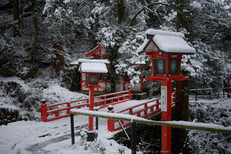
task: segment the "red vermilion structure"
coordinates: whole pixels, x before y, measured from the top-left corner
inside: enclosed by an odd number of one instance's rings
[[[100,85],[95,84],[97,85],[92,84],[94,85],[85,85],[87,89],[88,87],[89,89],[89,110],[93,111],[94,109],[94,89],[96,88],[100,88]],[[94,118],[89,116],[89,124],[88,131],[90,132],[94,130],[93,127],[93,122],[94,120],[92,119]]]
[[[48,106],[45,102],[41,102],[44,104],[41,104],[41,119],[43,122],[47,122],[56,120],[70,116],[70,110],[76,108],[76,109],[85,108],[89,107],[89,99],[79,99],[81,100],[77,100],[69,102],[60,103],[49,105]],[[94,98],[99,100],[93,102],[95,107],[99,107],[100,109],[108,107],[110,105],[114,105],[126,102],[130,100],[131,100],[131,90],[126,90],[128,91],[124,91],[113,93],[103,95],[94,97]],[[55,116],[48,116],[51,114],[55,114]],[[55,107],[56,107],[56,109],[52,108]]]
[[[137,52],[140,54],[144,53],[151,56],[150,58],[152,63],[152,67],[153,75],[145,79],[149,81],[162,81],[161,94],[161,101],[162,121],[171,121],[172,118],[171,113],[171,104],[172,100],[171,98],[172,88],[171,81],[181,81],[189,79],[180,74],[181,63],[182,55],[185,54],[195,54],[195,49],[191,47],[183,40],[184,34],[176,32],[169,32],[150,29],[146,31],[147,37],[142,45],[138,48]],[[162,126],[161,153],[171,153],[171,127]]]
[[[227,78],[228,82],[228,97],[230,97],[230,85],[231,75]]]
[[[87,59],[80,58],[77,62],[73,62],[70,64],[74,66],[77,65],[81,65],[81,63],[86,62],[94,62],[109,64],[109,62],[107,58],[107,48],[104,44],[100,44],[93,49],[85,54],[85,55]],[[143,90],[148,90],[147,82],[145,82],[141,74],[139,83],[136,83],[135,86],[131,87],[130,86],[130,77],[124,74],[126,74],[125,72],[116,82],[117,91],[124,91],[129,89],[129,86],[133,93],[142,93],[145,91]],[[107,74],[105,74],[100,76],[99,84],[100,84],[102,88],[96,88],[95,91],[100,92],[106,92],[104,91],[110,92],[110,86],[111,82]],[[86,82],[85,73],[84,74],[81,70],[80,72],[81,80],[80,79],[81,91],[89,91],[89,89],[84,86]],[[134,64],[138,66],[135,68],[135,71],[139,71],[142,72],[142,70],[146,67],[145,64],[145,63],[141,64]]]

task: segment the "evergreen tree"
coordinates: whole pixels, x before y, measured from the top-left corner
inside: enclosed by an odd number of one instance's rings
[[[229,40],[230,32],[230,16],[228,11],[227,6],[231,7],[227,2],[211,0],[211,1],[190,0],[184,1],[174,0],[170,0],[169,3],[171,3],[173,8],[165,19],[164,26],[161,28],[176,31],[181,31],[186,35],[186,39],[192,43],[192,44],[197,50],[196,54],[192,56],[184,56],[183,60],[182,69],[189,75],[193,77],[191,81],[193,81],[194,77],[200,77],[199,85],[206,87],[210,87],[217,88],[222,87],[225,76],[226,63],[229,53],[227,52],[230,45],[226,44]],[[191,84],[192,88],[196,84]]]
[[[116,71],[116,66],[118,63],[119,54],[118,51],[118,47],[115,43],[115,45],[108,44],[110,45],[107,48],[107,58],[109,61],[110,62],[109,67],[108,80],[111,81],[111,92],[116,92],[116,82],[118,79],[119,75]]]

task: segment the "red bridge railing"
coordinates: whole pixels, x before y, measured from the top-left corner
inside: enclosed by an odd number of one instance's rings
[[[126,114],[135,115],[138,117],[146,118],[157,113],[161,112],[160,103],[160,98],[156,99],[154,99],[149,101],[135,106],[131,106],[130,108],[125,109],[118,112],[116,113],[122,113]],[[127,122],[110,119],[108,119],[107,122],[108,129],[110,132],[117,131],[122,129],[122,127],[125,128],[131,125],[131,122]],[[175,105],[175,92],[173,92],[172,95],[172,106]],[[114,112],[112,111],[107,111],[112,113]]]
[[[77,109],[84,107],[89,107],[89,99],[80,99],[82,100],[78,100],[69,102],[54,104],[53,105],[41,104],[41,120],[44,122],[52,121],[55,120],[70,116],[70,110],[74,108],[78,108]],[[117,104],[131,100],[131,90],[127,90],[127,91],[118,92],[95,97],[93,98],[97,100],[94,102],[94,106],[100,106],[100,108],[104,108],[110,105],[114,105]]]

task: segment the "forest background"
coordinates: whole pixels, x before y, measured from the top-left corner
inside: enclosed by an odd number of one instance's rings
[[[136,52],[137,48],[142,44],[145,38],[145,31],[150,28],[158,29],[168,31],[181,32],[185,34],[185,39],[190,45],[196,49],[196,54],[188,56],[183,56],[182,67],[182,74],[190,77],[189,84],[190,88],[213,88],[214,95],[219,90],[227,86],[227,68],[231,61],[231,4],[230,0],[0,0],[0,102],[1,110],[5,107],[6,112],[1,112],[0,125],[11,122],[6,120],[9,114],[8,108],[19,110],[21,115],[25,118],[31,120],[39,120],[40,116],[40,104],[42,99],[46,100],[48,104],[57,103],[79,99],[86,95],[77,95],[66,90],[76,91],[80,89],[78,67],[71,67],[71,62],[85,57],[85,53],[89,51],[99,44],[104,43],[108,48],[108,58],[111,62],[111,66],[116,73],[112,73],[111,79],[116,80],[119,74],[126,72],[131,78],[131,84],[139,81],[139,72],[134,71],[135,62],[145,62],[149,63],[149,57],[138,56]],[[217,102],[208,103],[203,108],[203,103],[192,102],[190,108],[190,121],[207,122],[212,122],[227,126],[231,124],[230,108],[225,105],[223,106]],[[191,145],[196,145],[210,150],[218,148],[212,143],[217,143],[217,139],[222,140],[220,147],[224,151],[229,150],[230,140],[229,136],[225,134],[219,135],[213,134],[208,137],[208,133],[192,132],[189,136]],[[159,86],[153,86],[153,91],[159,91]],[[147,77],[150,73],[143,71],[143,76]],[[205,142],[204,141],[211,138],[214,142]],[[190,148],[196,149],[193,153],[200,151],[200,148]],[[159,85],[161,83],[153,83]]]
[[[116,73],[112,73],[111,80],[116,80],[117,76],[125,71],[131,78],[131,85],[139,81],[140,72],[134,71],[134,63],[141,61],[149,62],[149,57],[138,56],[136,52],[137,48],[142,44],[145,37],[145,31],[149,28],[181,32],[185,34],[185,38],[188,43],[196,49],[196,54],[183,57],[182,66],[182,73],[190,78],[190,88],[214,88],[216,91],[227,85],[227,67],[230,62],[231,54],[231,2],[228,0],[138,0],[131,1],[127,0],[95,0],[91,1],[81,0],[4,0],[0,2],[0,46],[1,50],[0,57],[0,75],[3,77],[9,77],[16,76],[26,81],[43,75],[48,79],[59,79],[63,87],[73,91],[80,90],[78,68],[69,66],[71,62],[84,57],[86,53],[100,43],[104,43],[108,48],[108,57]],[[148,72],[143,71],[143,76],[147,78]],[[157,90],[155,85],[153,91]]]

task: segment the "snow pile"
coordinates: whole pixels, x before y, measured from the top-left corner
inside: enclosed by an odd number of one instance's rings
[[[80,66],[80,71],[84,72],[85,73],[107,73],[108,71],[106,65],[103,63],[97,63],[91,62],[93,63],[87,62],[89,63],[82,63]]]
[[[169,53],[187,54],[191,54],[195,53],[195,49],[189,46],[185,40],[183,38],[174,36],[167,36],[161,35],[157,35],[153,37],[153,41],[155,42],[159,49],[159,50],[164,52]]]
[[[180,37],[184,38],[185,37],[183,33],[179,32],[175,32],[165,31],[152,29],[148,29],[146,32],[146,34],[153,35],[158,35],[171,36]]]
[[[70,118],[65,118],[55,121],[45,123],[43,122],[27,121],[23,121],[11,123],[6,126],[4,125],[0,126],[0,131],[1,135],[0,142],[0,151],[7,154],[14,153],[22,153],[26,154],[33,153],[43,153],[58,154],[69,153],[67,154],[82,153],[90,154],[94,153],[98,154],[100,153],[104,154],[111,153],[109,154],[126,153],[131,153],[131,150],[115,142],[115,141],[110,138],[114,135],[106,130],[106,119],[99,119],[100,127],[98,133],[98,139],[91,142],[86,141],[87,134],[86,133],[87,129],[88,117],[84,116],[78,115],[74,117],[75,133],[75,144],[71,146],[70,122]]]
[[[45,99],[47,104],[61,103],[78,100],[79,99],[87,98],[87,95],[79,94],[81,93],[72,92],[67,89],[60,86],[60,82],[57,80],[45,80],[41,78],[36,79],[28,81],[27,82],[20,79],[16,77],[8,78],[2,78],[4,77],[0,78],[0,108],[6,108],[14,110],[18,110],[23,117],[23,118],[30,119],[30,120],[35,119],[39,120],[40,118],[40,109],[41,99]]]
[[[200,102],[190,102],[190,120],[193,121],[207,123],[212,123],[225,126],[226,127],[230,127],[231,125],[231,101],[230,99],[222,100],[214,99],[216,100],[203,100]],[[190,130],[188,134],[189,142],[189,149],[191,153],[200,153],[198,154],[207,153],[231,153],[231,143],[230,145],[231,134],[221,133],[212,132],[204,131]]]

